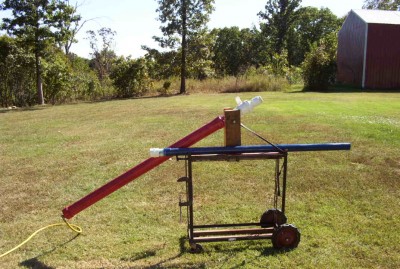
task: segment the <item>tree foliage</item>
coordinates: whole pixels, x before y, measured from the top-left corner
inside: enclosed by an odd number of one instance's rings
[[[141,48],[148,52],[146,52],[145,58],[147,62],[148,70],[150,77],[157,80],[166,79],[173,77],[178,77],[180,73],[180,60],[178,51],[173,50],[161,52],[159,50],[150,48],[145,46]]]
[[[265,21],[261,26],[263,34],[267,36],[270,41],[272,45],[272,53],[276,53],[280,54],[282,50],[286,49],[287,43],[288,33],[296,19],[298,13],[296,11],[300,6],[302,0],[268,0],[265,6],[265,12],[259,12],[258,16]]]
[[[290,65],[299,66],[304,60],[305,56],[311,49],[312,44],[320,40],[331,33],[338,31],[343,23],[343,19],[339,18],[335,15],[327,8],[301,7],[296,11],[297,15],[292,27],[289,29],[288,36],[287,50],[288,52],[288,61]]]
[[[0,105],[4,107],[13,106],[28,106],[36,103],[36,92],[31,90],[35,88],[35,59],[33,55],[28,53],[17,44],[16,40],[6,36],[0,36]]]
[[[314,43],[309,53],[307,53],[304,61],[302,65],[303,73],[303,78],[306,89],[313,91],[322,91],[327,90],[329,86],[335,82],[335,77],[337,68],[336,63],[337,39],[337,33],[332,33],[322,39],[318,42]]]
[[[78,7],[78,3],[75,3],[75,5],[71,5],[69,0],[59,1],[58,6],[54,14],[54,19],[58,30],[56,33],[56,40],[60,48],[63,49],[66,55],[69,55],[72,44],[78,41],[74,38],[77,34],[85,24],[86,20],[81,24],[82,17],[77,12]]]
[[[388,10],[392,10],[397,11],[395,10],[400,10],[400,0],[365,0],[364,3],[363,8],[368,9],[373,9]]]
[[[96,32],[91,30],[87,31],[88,37],[92,51],[91,54],[91,64],[93,68],[97,73],[100,81],[105,88],[110,83],[109,78],[114,62],[117,57],[113,49],[114,43],[114,36],[116,35],[116,31],[112,30],[111,28],[103,27]],[[102,39],[99,42],[98,38]]]
[[[219,76],[223,76],[228,75],[233,76],[237,76],[244,70],[251,65],[251,44],[248,39],[250,39],[251,32],[246,29],[241,30],[237,27],[229,27],[231,28],[226,28],[214,30],[216,37],[215,43],[213,49],[214,54],[213,59],[214,65],[216,72]]]
[[[213,6],[214,0],[156,0],[159,6],[157,10],[159,14],[159,20],[162,25],[160,28],[163,34],[163,37],[153,37],[164,48],[176,48],[176,44],[180,44],[181,66],[181,82],[180,93],[184,93],[186,92],[187,62],[187,57],[188,43],[196,41],[196,36],[204,30],[205,26],[209,19],[209,16],[213,10]]]
[[[45,94],[45,99],[49,101],[51,104],[62,103],[66,102],[69,96],[68,91],[70,88],[71,77],[70,75],[72,71],[67,57],[59,48],[54,46],[48,50],[43,60],[42,67],[43,65],[43,84],[46,89]]]
[[[134,97],[141,96],[149,90],[151,86],[151,80],[148,74],[146,60],[142,58],[136,60],[134,59],[120,57],[116,62],[115,66],[112,71],[111,76],[113,83],[117,90],[117,96],[125,98],[128,97]]]
[[[62,0],[5,0],[1,6],[2,10],[12,10],[12,18],[4,18],[3,20],[2,29],[7,30],[7,33],[13,36],[19,37],[25,46],[33,52],[35,56],[36,74],[36,85],[39,104],[44,104],[44,97],[42,85],[42,75],[41,58],[43,55],[47,46],[61,40],[67,36],[67,31],[62,32],[60,26],[60,21],[65,19],[64,14],[70,14],[68,3]]]

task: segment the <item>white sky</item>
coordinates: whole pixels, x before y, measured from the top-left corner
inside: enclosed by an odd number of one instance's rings
[[[90,49],[88,41],[85,39],[87,30],[96,30],[102,27],[109,27],[117,32],[114,49],[117,55],[131,56],[135,58],[145,55],[141,48],[142,44],[150,47],[159,48],[152,38],[154,36],[161,36],[160,28],[160,23],[155,19],[159,16],[156,12],[157,6],[156,0],[77,0],[82,5],[77,9],[84,19],[97,18],[86,23],[78,35],[77,38],[79,42],[72,45],[71,50],[80,56],[85,57],[89,57]],[[241,28],[251,27],[260,23],[257,12],[264,11],[264,7],[267,2],[266,0],[215,0],[215,9],[208,24],[209,28],[218,28],[234,26]],[[328,7],[339,17],[343,16],[352,9],[360,9],[363,4],[364,0],[302,0],[302,6]],[[0,12],[0,18],[9,15],[4,12]],[[75,0],[71,0],[72,4]]]

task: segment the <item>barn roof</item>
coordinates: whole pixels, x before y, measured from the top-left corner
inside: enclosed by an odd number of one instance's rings
[[[355,14],[359,16],[365,23],[370,24],[393,24],[400,25],[400,11],[395,11],[377,10],[359,9],[357,10],[352,10]]]

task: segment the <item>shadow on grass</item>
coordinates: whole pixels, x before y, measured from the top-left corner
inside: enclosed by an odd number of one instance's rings
[[[218,253],[237,253],[250,250],[255,251],[260,253],[261,254],[257,256],[259,257],[264,256],[275,256],[281,254],[287,253],[296,250],[294,249],[276,249],[271,246],[265,246],[262,242],[264,241],[257,241],[259,242],[254,242],[240,243],[242,244],[236,246],[227,244],[228,243],[218,243],[218,245],[213,246],[214,251]]]
[[[185,245],[187,238],[182,236],[179,240],[180,252],[176,255],[158,262],[154,264],[147,266],[138,266],[130,267],[130,269],[136,269],[140,268],[147,269],[156,269],[162,268],[166,269],[171,268],[203,269],[206,268],[205,263],[187,263],[171,264],[167,264],[179,258],[186,253],[190,253],[189,249]],[[134,254],[133,256],[127,259],[121,259],[127,261],[134,262],[139,260],[148,258],[156,255],[157,251],[153,249],[142,252]]]
[[[258,268],[260,258],[274,256],[290,252],[296,249],[286,249],[278,250],[270,246],[266,246],[260,241],[257,242],[252,242],[242,243],[237,246],[229,245],[225,245],[228,243],[217,244],[219,245],[214,246],[215,252],[219,254],[220,268],[224,267],[235,268],[244,268],[248,267],[253,268]],[[239,253],[249,251],[256,252],[259,254],[249,257],[247,255],[246,260],[233,262]],[[220,254],[225,254],[225,258],[224,256]]]
[[[241,243],[237,245],[225,242],[213,243],[208,243],[202,252],[196,253],[192,253],[189,247],[184,244],[188,241],[186,237],[179,238],[180,252],[176,255],[158,262],[154,264],[143,267],[144,266],[138,266],[128,267],[131,269],[136,269],[140,268],[149,269],[157,269],[164,268],[162,269],[177,268],[187,268],[200,269],[207,268],[206,262],[184,262],[174,263],[172,262],[186,254],[195,255],[200,255],[204,254],[209,256],[214,253],[227,255],[225,262],[232,262],[231,258],[236,257],[238,253],[251,250],[259,253],[259,255],[254,256],[251,260],[247,260],[247,264],[251,264],[252,260],[256,261],[261,257],[275,256],[281,254],[287,253],[295,250],[296,249],[277,250],[271,246],[267,246],[256,242]],[[134,254],[129,259],[121,259],[124,261],[128,261],[133,262],[152,257],[157,255],[157,250],[153,249]],[[232,268],[242,268],[244,264],[233,264],[228,267]],[[224,266],[224,260],[222,257],[220,267]]]
[[[67,241],[62,243],[55,246],[51,249],[42,253],[35,257],[24,261],[19,264],[21,266],[32,269],[56,269],[53,267],[48,266],[39,260],[40,258],[41,257],[42,257],[53,252],[59,248],[60,248],[66,245],[71,242],[79,236],[79,234],[76,234],[76,235]]]
[[[36,258],[31,258],[33,259],[30,259],[20,263],[20,265],[26,267],[26,268],[37,269],[55,269],[55,267],[52,267],[48,266],[41,262]]]

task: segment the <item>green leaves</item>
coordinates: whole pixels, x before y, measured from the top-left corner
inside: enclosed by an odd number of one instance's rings
[[[334,15],[328,8],[302,7],[295,12],[297,13],[295,22],[293,23],[293,27],[289,30],[288,37],[287,47],[289,54],[289,61],[291,65],[300,65],[304,60],[305,54],[311,50],[311,45],[315,42],[317,42],[324,37],[336,31],[341,27],[343,20]]]
[[[35,55],[37,84],[38,100],[39,104],[44,104],[42,84],[42,74],[40,58],[44,55],[46,47],[57,42],[65,42],[70,39],[72,33],[69,31],[68,24],[80,21],[80,16],[74,15],[76,10],[70,6],[68,1],[62,0],[5,0],[1,6],[2,10],[12,10],[12,18],[7,18],[3,19],[2,29],[7,31],[9,35],[18,37],[27,49],[31,50]]]
[[[332,33],[319,41],[318,43],[314,43],[312,47],[310,52],[306,55],[305,59],[302,65],[303,71],[303,76],[305,87],[306,89],[314,91],[323,91],[328,89],[328,87],[334,83],[336,72],[336,47],[337,41],[336,43],[337,38],[336,33]]]
[[[266,21],[266,27],[263,28],[264,33],[269,36],[273,44],[274,52],[279,53],[285,48],[287,39],[287,35],[289,30],[292,26],[296,18],[296,11],[300,6],[301,0],[269,0],[265,7],[265,11],[258,13],[259,17]]]
[[[388,10],[392,10],[397,11],[395,10],[400,10],[400,0],[365,0],[363,8],[368,9],[375,9]]]
[[[159,7],[157,11],[159,14],[159,19],[162,24],[160,28],[164,36],[165,37],[154,37],[155,41],[159,42],[162,48],[177,48],[178,41],[180,40],[181,56],[181,86],[180,93],[186,93],[185,82],[187,71],[186,65],[188,48],[190,42],[197,42],[199,34],[203,32],[209,19],[209,16],[213,10],[213,6],[214,0],[157,0]],[[198,60],[205,60],[200,58]]]
[[[130,97],[139,96],[145,93],[150,89],[151,85],[151,81],[148,74],[148,70],[145,59],[138,59],[136,60],[128,58],[126,59],[120,57],[116,63],[114,68],[110,76],[113,79],[113,83],[117,90],[117,96],[125,98]]]

